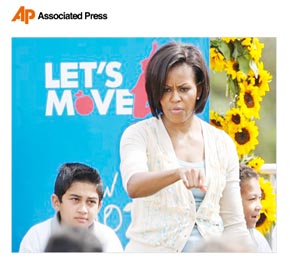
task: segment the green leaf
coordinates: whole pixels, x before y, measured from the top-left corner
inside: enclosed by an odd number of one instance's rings
[[[249,61],[251,58],[251,57],[247,48],[243,46],[241,42],[239,41],[235,41],[234,44],[234,48],[232,54],[232,58],[233,56],[234,60],[236,60],[241,56],[248,59]]]
[[[220,39],[211,39],[210,42],[210,46],[213,47],[218,48],[220,43]]]
[[[239,56],[237,59],[238,65],[239,63],[239,68],[243,73],[247,75],[250,69],[250,61],[244,56]]]
[[[224,56],[226,60],[229,60],[231,55],[231,51],[227,43],[223,41],[222,41],[219,46],[219,50],[221,51]]]
[[[235,96],[238,92],[238,87],[236,83],[231,79],[233,78],[228,77],[227,80],[227,96],[230,96],[232,100],[233,99],[234,99]]]

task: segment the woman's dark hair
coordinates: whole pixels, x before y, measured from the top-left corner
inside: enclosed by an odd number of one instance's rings
[[[174,42],[171,42],[161,47],[152,57],[149,62],[146,71],[145,86],[151,111],[153,116],[158,117],[162,112],[160,101],[163,95],[167,77],[169,70],[175,66],[183,63],[189,65],[193,71],[198,91],[199,93],[201,91],[199,98],[196,103],[195,109],[195,113],[201,113],[205,106],[209,95],[210,89],[209,76],[205,61],[199,49],[192,45]]]
[[[101,178],[99,174],[95,169],[84,164],[78,163],[65,163],[60,167],[57,178],[56,179],[54,188],[54,192],[57,196],[60,202],[62,201],[62,197],[66,192],[73,182],[86,182],[90,183],[95,184],[99,198],[99,201],[101,201],[103,197],[104,194],[102,182]]]

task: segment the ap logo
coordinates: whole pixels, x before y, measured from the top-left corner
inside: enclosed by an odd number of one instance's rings
[[[18,10],[14,17],[13,16],[12,22],[15,22],[16,20],[20,20],[26,24],[28,24],[30,19],[34,19],[35,15],[35,11],[32,9],[25,9],[24,5],[23,7],[22,5]]]

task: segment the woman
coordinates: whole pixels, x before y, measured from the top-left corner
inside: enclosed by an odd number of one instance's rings
[[[233,142],[228,135],[200,119],[196,114],[201,113],[206,105],[210,90],[208,73],[205,62],[199,50],[195,46],[178,43],[168,43],[160,48],[149,61],[146,74],[146,92],[153,117],[133,124],[124,131],[120,142],[121,170],[124,188],[133,200],[131,215],[131,223],[128,229],[127,234],[129,241],[126,247],[126,252],[193,252],[203,240],[226,233],[250,243],[250,237],[245,223],[239,185],[239,165],[237,153]]]

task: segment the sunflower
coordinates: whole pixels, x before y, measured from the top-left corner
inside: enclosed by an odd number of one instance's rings
[[[245,117],[240,109],[234,107],[227,111],[225,115],[224,126],[223,124],[224,129],[228,132],[228,134],[232,133],[233,134],[236,132],[234,131],[239,131],[244,126],[244,122],[246,121]]]
[[[242,43],[243,46],[251,46],[252,42],[252,38],[246,38],[242,39],[241,43]]]
[[[260,103],[262,99],[259,94],[257,89],[254,86],[250,85],[247,86],[243,83],[239,83],[240,90],[238,98],[237,103],[241,110],[247,118],[251,119],[252,117],[258,119],[260,118],[259,111],[260,113]]]
[[[227,43],[234,42],[236,40],[238,40],[238,38],[227,38],[229,37],[225,38],[226,37],[222,38],[223,41]]]
[[[256,65],[257,69],[255,73],[252,69],[248,72],[248,76],[244,83],[246,85],[250,85],[254,86],[260,97],[261,96],[265,96],[266,92],[270,91],[269,83],[270,83],[272,79],[272,75],[266,70],[264,70],[264,65],[262,62],[258,62]]]
[[[226,64],[225,59],[222,53],[220,52],[215,48],[210,48],[210,63],[211,69],[216,70],[214,71],[220,72],[224,70]]]
[[[255,171],[260,172],[261,167],[264,165],[264,159],[258,156],[255,156],[253,157],[249,160],[247,165],[254,169]]]
[[[220,129],[223,129],[224,125],[224,117],[220,115],[216,112],[212,110],[210,110],[210,124],[211,124],[216,127]]]
[[[231,78],[233,80],[237,78],[237,75],[240,70],[239,69],[239,63],[237,61],[230,59],[232,60],[227,61],[227,63],[225,69],[226,72]]]
[[[264,235],[265,235],[270,232],[270,231],[272,227],[276,222],[276,195],[270,181],[265,181],[264,177],[260,177],[259,180],[260,185],[262,192],[262,199],[261,201],[262,207],[259,220],[257,221],[256,228],[258,230]]]
[[[259,61],[262,55],[262,49],[264,48],[264,44],[260,42],[258,38],[247,38],[242,41],[242,43],[245,47],[246,46],[253,60],[258,61]]]
[[[259,143],[257,138],[259,133],[258,127],[256,126],[255,121],[249,121],[247,120],[243,122],[241,126],[232,126],[228,129],[228,133],[236,144],[237,150],[240,159],[243,155],[244,155],[248,154],[255,150],[256,145]]]

